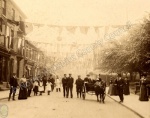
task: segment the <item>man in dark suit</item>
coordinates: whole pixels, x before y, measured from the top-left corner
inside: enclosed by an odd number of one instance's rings
[[[44,91],[45,94],[46,85],[47,81],[47,78],[45,74],[42,79],[43,83]]]
[[[121,76],[121,74],[118,74],[118,77],[116,83],[117,81],[117,87],[120,100],[120,103],[124,101],[123,91],[124,81]]]
[[[89,85],[90,82],[91,84],[91,79],[89,74],[87,74],[87,75],[84,79],[85,86],[86,88],[86,92],[88,92],[90,88]]]
[[[70,92],[71,98],[73,98],[73,93],[72,92],[73,88],[74,78],[73,79],[70,73],[69,76],[67,79],[67,99],[69,95],[69,90]]]
[[[55,84],[55,79],[54,79],[52,74],[50,74],[49,81],[53,84],[51,86],[53,92]]]
[[[8,101],[10,101],[11,95],[13,92],[13,96],[12,100],[15,100],[15,97],[16,89],[18,85],[17,78],[16,79],[16,75],[17,74],[13,73],[13,76],[14,77],[10,78],[10,83],[9,81],[10,87],[10,91]]]
[[[67,91],[67,78],[65,73],[64,76],[62,79],[63,90],[63,94],[65,98]]]
[[[81,97],[82,89],[84,84],[83,80],[82,80],[80,75],[79,74],[78,78],[75,83],[76,85],[77,98],[79,98],[79,93],[80,95],[80,99]]]

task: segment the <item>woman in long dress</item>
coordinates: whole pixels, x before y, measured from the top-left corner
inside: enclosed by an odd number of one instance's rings
[[[61,91],[61,82],[57,74],[56,79],[56,92],[60,91],[59,92]]]
[[[112,92],[113,82],[112,78],[110,78],[109,85],[108,94],[111,95],[112,95]]]
[[[113,91],[113,79],[111,78],[109,82],[109,88],[108,93],[109,95],[113,95],[114,94]]]
[[[118,95],[117,83],[117,79],[115,79],[113,85],[113,89],[115,97],[116,96]]]
[[[147,85],[146,87],[147,83],[147,80],[146,75],[143,75],[140,81],[140,91],[139,100],[142,101],[148,101],[149,99]]]
[[[20,87],[18,99],[20,100],[23,99],[27,99],[28,94],[27,93],[27,80],[24,74],[23,76],[20,80],[19,85]]]
[[[129,85],[129,81],[126,77],[124,81],[125,82],[124,87],[124,95],[130,95]]]

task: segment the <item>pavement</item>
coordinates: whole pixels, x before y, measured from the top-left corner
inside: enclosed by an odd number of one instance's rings
[[[111,96],[107,94],[108,98],[109,97],[120,104],[121,105],[127,108],[132,111],[138,115],[142,118],[150,118],[150,100],[148,101],[139,101],[139,96],[132,93],[129,94],[131,95],[124,95],[124,101],[123,103],[119,103],[119,100],[120,102],[119,96]],[[106,91],[108,94],[108,89],[109,89],[107,86]]]
[[[127,96],[124,96],[124,101],[123,103],[119,103],[119,101],[120,101],[118,96],[110,96],[108,95],[106,96],[105,105],[101,104],[97,106],[96,104],[98,104],[95,96],[87,95],[85,100],[79,99],[76,98],[76,94],[74,91],[74,98],[72,99],[70,98],[66,99],[62,97],[62,93],[52,92],[50,96],[46,97],[44,97],[48,95],[45,92],[43,96],[36,96],[38,97],[33,96],[33,91],[32,93],[32,97],[27,100],[26,103],[22,102],[23,101],[18,100],[14,102],[9,102],[7,101],[9,92],[8,90],[6,91],[0,91],[0,104],[7,104],[9,107],[9,109],[13,109],[14,104],[17,103],[20,105],[13,110],[15,111],[12,110],[10,114],[15,117],[15,112],[21,108],[18,107],[22,104],[24,105],[24,110],[26,110],[25,108],[27,108],[31,110],[32,107],[35,114],[38,113],[34,110],[38,108],[39,113],[41,109],[45,109],[47,104],[50,104],[46,107],[53,107],[55,108],[51,108],[53,112],[56,109],[60,109],[61,106],[60,104],[65,104],[69,102],[70,102],[69,106],[66,108],[63,107],[61,108],[63,111],[66,110],[64,109],[69,110],[71,116],[73,116],[68,118],[74,118],[73,113],[76,117],[77,115],[71,110],[75,110],[80,109],[80,111],[76,111],[83,117],[81,118],[85,118],[83,116],[85,112],[84,110],[87,110],[86,114],[90,114],[85,116],[87,118],[91,116],[94,118],[94,116],[90,110],[92,108],[93,110],[93,108],[97,111],[92,110],[94,114],[98,114],[99,112],[98,113],[99,109],[102,113],[99,114],[103,114],[103,118],[109,118],[115,117],[117,118],[118,116],[116,113],[120,111],[119,116],[123,118],[123,114],[125,118],[127,117],[131,117],[132,116],[136,118],[150,118],[150,101],[142,102],[138,100],[139,96],[134,94],[131,94]],[[37,105],[39,102],[46,105],[45,106],[45,107]],[[59,111],[64,115],[60,118],[66,117],[66,113],[64,113],[60,110]],[[113,116],[107,114],[108,110]],[[79,105],[79,104],[84,106],[77,107],[75,106]],[[56,118],[59,117],[54,114],[52,115],[56,117]],[[47,101],[47,103],[42,103],[43,101]],[[17,90],[16,95],[18,94],[19,90]],[[20,117],[22,117],[22,115],[20,112]],[[33,115],[32,118],[37,117]],[[75,108],[70,107],[72,106],[72,104]],[[44,118],[48,117],[47,114]],[[106,90],[107,92],[108,90],[108,86]],[[34,102],[34,104],[33,106],[32,102]],[[38,115],[40,116],[42,117],[42,115]],[[29,106],[31,104],[31,109],[30,106]],[[69,107],[72,109],[67,108]],[[48,114],[50,113],[45,112]],[[75,103],[73,102],[74,100],[75,102]],[[81,112],[82,110],[83,112],[83,113]],[[28,104],[27,106],[25,105]],[[91,107],[90,109],[88,108]]]

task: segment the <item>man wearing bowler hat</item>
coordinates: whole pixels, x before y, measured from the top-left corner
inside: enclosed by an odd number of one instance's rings
[[[117,83],[117,87],[119,95],[120,101],[121,104],[124,100],[123,93],[124,81],[121,76],[121,74],[118,74]]]
[[[67,89],[67,77],[65,73],[64,76],[62,79],[63,90],[63,94],[65,98],[66,97]]]
[[[69,95],[69,91],[70,91],[70,95],[72,99],[73,97],[73,92],[72,94],[73,87],[74,79],[71,75],[70,73],[69,76],[67,79],[67,99]]]

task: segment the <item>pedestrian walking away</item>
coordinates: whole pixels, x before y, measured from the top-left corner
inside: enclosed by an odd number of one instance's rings
[[[121,76],[121,74],[118,74],[117,83],[118,92],[120,100],[120,102],[123,102],[124,101],[123,90],[124,85],[124,81]]]
[[[81,99],[81,96],[84,83],[83,80],[82,80],[80,75],[78,75],[78,78],[75,83],[76,85],[77,98],[79,98],[79,94]]]
[[[72,94],[73,88],[74,79],[71,74],[69,74],[69,77],[67,79],[67,99],[69,95],[69,90],[70,92],[70,97],[73,98],[73,92]]]
[[[62,79],[63,92],[63,96],[66,97],[67,95],[66,96],[67,92],[67,77],[65,73],[64,76]]]
[[[11,78],[10,79],[10,83],[9,81],[10,87],[10,91],[8,99],[9,102],[10,100],[12,92],[13,94],[12,100],[15,100],[15,97],[16,89],[18,85],[17,78],[16,79],[16,75],[17,74],[13,73],[13,77]]]
[[[20,89],[19,90],[19,94],[18,98],[19,100],[23,99],[27,99],[28,95],[27,90],[27,80],[24,74],[23,77],[20,79],[19,84]]]

